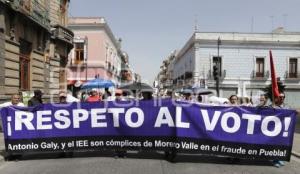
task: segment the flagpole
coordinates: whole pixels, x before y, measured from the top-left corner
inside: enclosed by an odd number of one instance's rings
[[[272,107],[275,107],[275,101],[274,92],[272,90]]]
[[[275,97],[278,97],[279,96],[279,92],[276,76],[274,64],[273,59],[272,52],[273,51],[269,50],[270,61],[271,77],[272,94],[272,106],[275,107]]]

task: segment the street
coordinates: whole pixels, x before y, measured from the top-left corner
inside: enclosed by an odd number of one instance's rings
[[[292,160],[283,167],[279,168],[275,168],[269,163],[264,162],[242,161],[238,164],[228,164],[225,159],[212,158],[199,156],[181,156],[175,158],[176,163],[172,163],[163,159],[161,155],[157,154],[156,159],[140,159],[133,154],[126,158],[115,158],[106,154],[99,155],[85,154],[86,155],[75,154],[75,158],[64,158],[40,159],[32,157],[30,159],[26,159],[19,161],[11,161],[1,164],[0,169],[0,173],[11,174],[19,173],[20,174],[35,174],[58,173],[72,174],[93,173],[112,173],[116,174],[121,173],[127,174],[136,173],[151,174],[155,173],[160,174],[172,174],[195,173],[207,173],[211,174],[224,173],[236,174],[240,173],[245,174],[256,174],[263,173],[278,174],[282,173],[289,174],[295,174],[299,172],[300,168],[300,162],[299,158],[292,157]]]

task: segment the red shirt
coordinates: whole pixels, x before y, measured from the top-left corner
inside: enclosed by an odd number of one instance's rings
[[[101,97],[100,99],[99,95],[95,95],[97,96],[89,96],[86,101],[89,102],[96,102],[101,101]]]

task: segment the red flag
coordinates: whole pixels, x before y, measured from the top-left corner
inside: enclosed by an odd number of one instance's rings
[[[273,61],[272,52],[271,50],[269,51],[270,57],[270,64],[271,70],[272,86],[272,92],[274,97],[279,97],[279,91],[277,81],[275,70],[274,64]]]

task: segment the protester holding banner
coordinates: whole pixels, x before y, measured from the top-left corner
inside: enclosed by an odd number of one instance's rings
[[[104,94],[102,95],[102,99],[105,100],[109,99],[110,96],[111,98],[111,93],[108,88],[105,88],[104,90]]]
[[[230,104],[231,105],[237,106],[238,104],[238,96],[234,94],[235,95],[231,95],[229,98]]]
[[[152,91],[143,91],[141,92],[142,98],[141,100],[152,100],[153,98],[152,93],[153,95]]]
[[[123,101],[124,100],[122,94],[123,96],[123,91],[120,89],[116,89],[115,92],[115,100],[118,101]]]
[[[285,94],[282,92],[278,94],[280,95],[279,96],[274,98],[275,107],[274,105],[273,107],[281,109],[289,109],[289,108],[284,102],[285,98]],[[277,160],[273,160],[273,165],[278,168],[285,165],[284,161]]]
[[[11,97],[11,101],[3,103],[4,104],[0,104],[0,108],[6,107],[9,106],[19,106],[24,107],[24,105],[21,101],[20,103],[21,98],[19,94],[13,94]],[[0,130],[2,130],[2,123],[1,114],[0,117]]]
[[[188,92],[187,92],[183,94],[185,102],[186,101],[192,101],[192,94]]]
[[[59,103],[63,104],[67,103],[67,96],[66,92],[62,91],[59,93]]]
[[[28,106],[36,106],[42,104],[43,104],[42,97],[43,94],[41,90],[34,90],[34,95],[28,102]]]
[[[260,103],[256,106],[259,107],[270,107],[267,105],[268,99],[268,98],[266,94],[261,94],[259,100]]]
[[[97,89],[92,89],[91,94],[87,99],[86,101],[89,102],[97,102],[102,101],[102,96],[100,92],[98,94]]]
[[[288,109],[289,108],[288,105],[287,106],[284,102],[285,98],[285,94],[283,93],[284,92],[280,93],[278,97],[275,97],[275,105],[277,108],[281,108]]]
[[[21,101],[21,98],[19,94],[13,94],[11,97],[11,101],[3,103],[4,104],[0,104],[0,108],[14,105],[15,106],[20,106],[24,107],[24,105]]]
[[[244,106],[252,106],[252,103],[248,97],[241,97],[240,100],[240,104]]]

